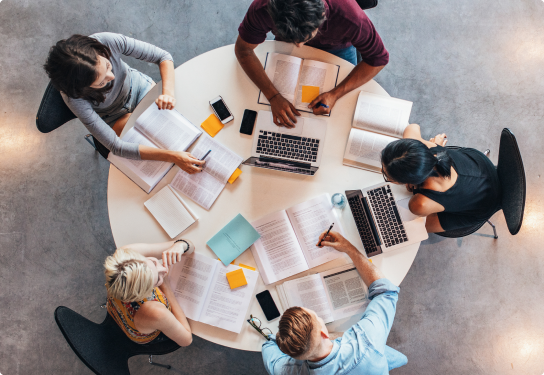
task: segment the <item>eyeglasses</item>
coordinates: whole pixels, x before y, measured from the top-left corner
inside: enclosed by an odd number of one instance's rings
[[[262,336],[266,338],[267,342],[268,341],[270,340],[271,339],[267,336],[272,334],[272,331],[268,328],[265,327],[261,328],[261,321],[257,318],[250,315],[250,319],[247,320],[250,325],[259,332]]]
[[[389,180],[383,169],[383,167],[382,167],[381,171],[385,182],[394,182],[390,180]]]

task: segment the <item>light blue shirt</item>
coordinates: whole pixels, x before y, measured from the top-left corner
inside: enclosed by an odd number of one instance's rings
[[[394,349],[385,346],[394,319],[399,289],[386,278],[377,280],[369,286],[369,294],[370,302],[360,321],[344,333],[342,337],[333,341],[333,349],[327,357],[320,361],[316,362],[296,360],[283,353],[276,344],[274,336],[270,336],[271,340],[263,344],[262,353],[265,367],[270,375],[289,375],[293,374],[308,375],[340,375],[351,374],[380,375],[389,374],[390,365],[384,352]],[[394,351],[405,358],[402,354]]]

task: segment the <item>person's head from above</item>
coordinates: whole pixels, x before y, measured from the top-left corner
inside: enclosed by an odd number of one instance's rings
[[[327,356],[332,348],[332,343],[329,338],[329,333],[323,320],[312,310],[300,307],[293,307],[286,310],[280,319],[278,332],[276,335],[276,342],[281,351],[295,359],[317,361],[322,359]]]
[[[420,186],[430,177],[436,177],[449,178],[451,174],[452,161],[446,152],[442,151],[435,154],[421,141],[414,139],[401,139],[390,143],[383,149],[381,154],[382,172],[385,181],[396,184],[407,184],[416,186]]]
[[[118,299],[124,302],[134,302],[143,300],[151,295],[153,288],[158,287],[162,285],[168,271],[157,258],[149,257],[145,257],[137,252],[120,248],[112,255],[107,257],[104,264],[106,281],[106,285],[108,292],[108,296]]]
[[[51,80],[52,85],[58,90],[65,93],[70,98],[81,98],[98,103],[105,101],[104,93],[111,89],[111,85],[107,85],[115,79],[110,61],[111,53],[110,49],[95,39],[81,35],[74,35],[69,38],[58,41],[50,50],[44,68]]]
[[[294,44],[299,47],[316,36],[319,28],[325,20],[325,8],[322,0],[269,0],[268,5],[268,11],[276,27],[276,37],[283,41]]]

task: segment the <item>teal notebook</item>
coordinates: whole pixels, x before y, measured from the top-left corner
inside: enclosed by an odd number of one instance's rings
[[[246,250],[257,240],[261,237],[260,235],[246,219],[240,214],[239,214],[207,242],[207,244],[214,252],[223,263],[226,267],[242,253]]]

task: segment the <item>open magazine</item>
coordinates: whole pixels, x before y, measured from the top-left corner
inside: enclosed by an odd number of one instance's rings
[[[264,70],[276,88],[282,96],[294,105],[297,110],[308,112],[313,112],[308,107],[311,101],[320,94],[329,91],[336,87],[340,66],[317,61],[298,58],[293,56],[276,53],[267,53]],[[262,92],[259,92],[258,104],[270,104]]]
[[[129,130],[122,138],[123,141],[145,145],[150,147],[176,151],[186,151],[189,147],[203,132],[199,129],[176,110],[159,110],[154,102],[147,110],[139,116],[134,127]],[[169,162],[146,160],[139,160],[129,159],[117,156],[110,152],[107,159],[141,188],[148,193],[154,188],[174,164]]]
[[[175,264],[172,268],[168,277],[171,287],[177,299],[187,318],[237,333],[239,333],[246,317],[247,310],[251,301],[258,278],[258,272],[231,264],[226,267],[220,261],[195,252],[182,258],[181,262]],[[241,268],[248,284],[231,290],[225,274]]]
[[[359,95],[348,140],[342,164],[381,173],[381,152],[389,143],[402,138],[404,131],[408,124],[412,106],[412,102],[386,96],[361,91]]]
[[[328,323],[364,312],[369,302],[368,297],[368,290],[353,263],[323,272],[288,281],[276,287],[283,310],[297,306],[314,310],[318,316]]]
[[[251,247],[253,255],[265,284],[270,284],[343,256],[343,254],[329,247],[320,248],[316,246],[321,233],[327,230],[333,222],[335,224],[333,230],[343,234],[343,230],[336,212],[333,208],[328,194],[323,194],[311,200],[298,204],[287,209],[273,213],[251,223],[261,236]]]
[[[192,151],[193,156],[200,159],[210,150],[210,154],[206,157],[202,173],[189,174],[182,170],[177,173],[170,185],[182,193],[207,210],[209,210],[225,186],[229,178],[243,161],[242,157],[238,155],[206,134],[205,134]]]

